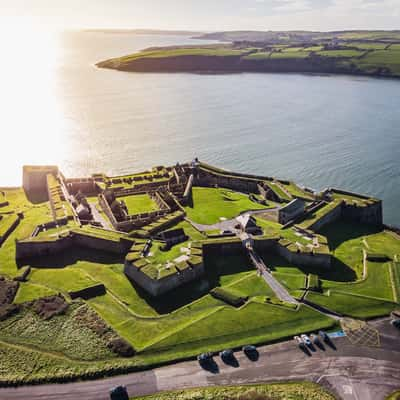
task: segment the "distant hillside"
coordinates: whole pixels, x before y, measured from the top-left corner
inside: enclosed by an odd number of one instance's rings
[[[328,41],[335,38],[349,40],[384,40],[391,41],[395,40],[400,41],[400,30],[395,31],[340,31],[324,32],[302,31],[229,31],[209,33],[197,36],[196,39],[211,40],[215,40],[227,42],[244,41],[274,43],[292,43],[311,42]]]
[[[345,33],[341,33],[341,38],[337,37],[330,39],[311,40],[300,43],[294,41],[284,44],[273,44],[265,42],[254,42],[244,41],[228,44],[193,46],[177,46],[161,48],[151,48],[138,53],[99,62],[97,67],[138,72],[277,72],[328,73],[396,77],[400,77],[400,40],[393,40],[383,39],[383,35],[378,39],[366,39],[366,34],[359,34],[361,38],[357,40],[354,31],[349,39],[344,39]]]

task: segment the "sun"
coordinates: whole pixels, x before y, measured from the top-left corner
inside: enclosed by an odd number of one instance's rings
[[[54,31],[47,31],[36,25],[30,24],[21,24],[19,19],[13,24],[9,19],[7,24],[2,24],[0,30],[0,46],[2,54],[2,61],[0,65],[0,86],[1,90],[0,105],[2,116],[0,123],[0,132],[3,148],[0,172],[0,179],[3,185],[12,184],[19,181],[22,164],[31,163],[56,162],[59,157],[62,146],[60,133],[64,130],[60,101],[56,95],[57,87],[57,68],[61,61],[60,57],[59,34]]]

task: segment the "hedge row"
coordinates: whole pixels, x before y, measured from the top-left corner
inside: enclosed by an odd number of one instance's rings
[[[246,303],[248,299],[247,297],[243,297],[238,295],[230,290],[221,288],[222,287],[217,287],[213,289],[212,289],[210,293],[214,298],[221,300],[232,306],[237,307],[239,307]]]

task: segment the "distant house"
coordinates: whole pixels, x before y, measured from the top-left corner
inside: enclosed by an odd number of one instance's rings
[[[296,198],[289,203],[285,206],[279,209],[278,214],[278,222],[283,225],[303,214],[305,210],[305,204],[304,200],[297,198]]]
[[[187,236],[185,233],[183,228],[179,228],[175,229],[162,232],[158,235],[160,240],[164,241],[168,247],[170,247],[176,244],[181,243],[187,240]]]

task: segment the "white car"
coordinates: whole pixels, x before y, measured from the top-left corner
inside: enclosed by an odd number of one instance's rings
[[[312,344],[312,343],[310,339],[306,334],[302,334],[301,337],[302,341],[308,346],[311,346]]]
[[[302,347],[304,346],[304,343],[302,339],[298,336],[294,336],[294,338],[293,338],[301,348]]]
[[[315,344],[319,344],[320,342],[320,340],[318,336],[314,334],[311,334],[310,337],[311,341]]]

